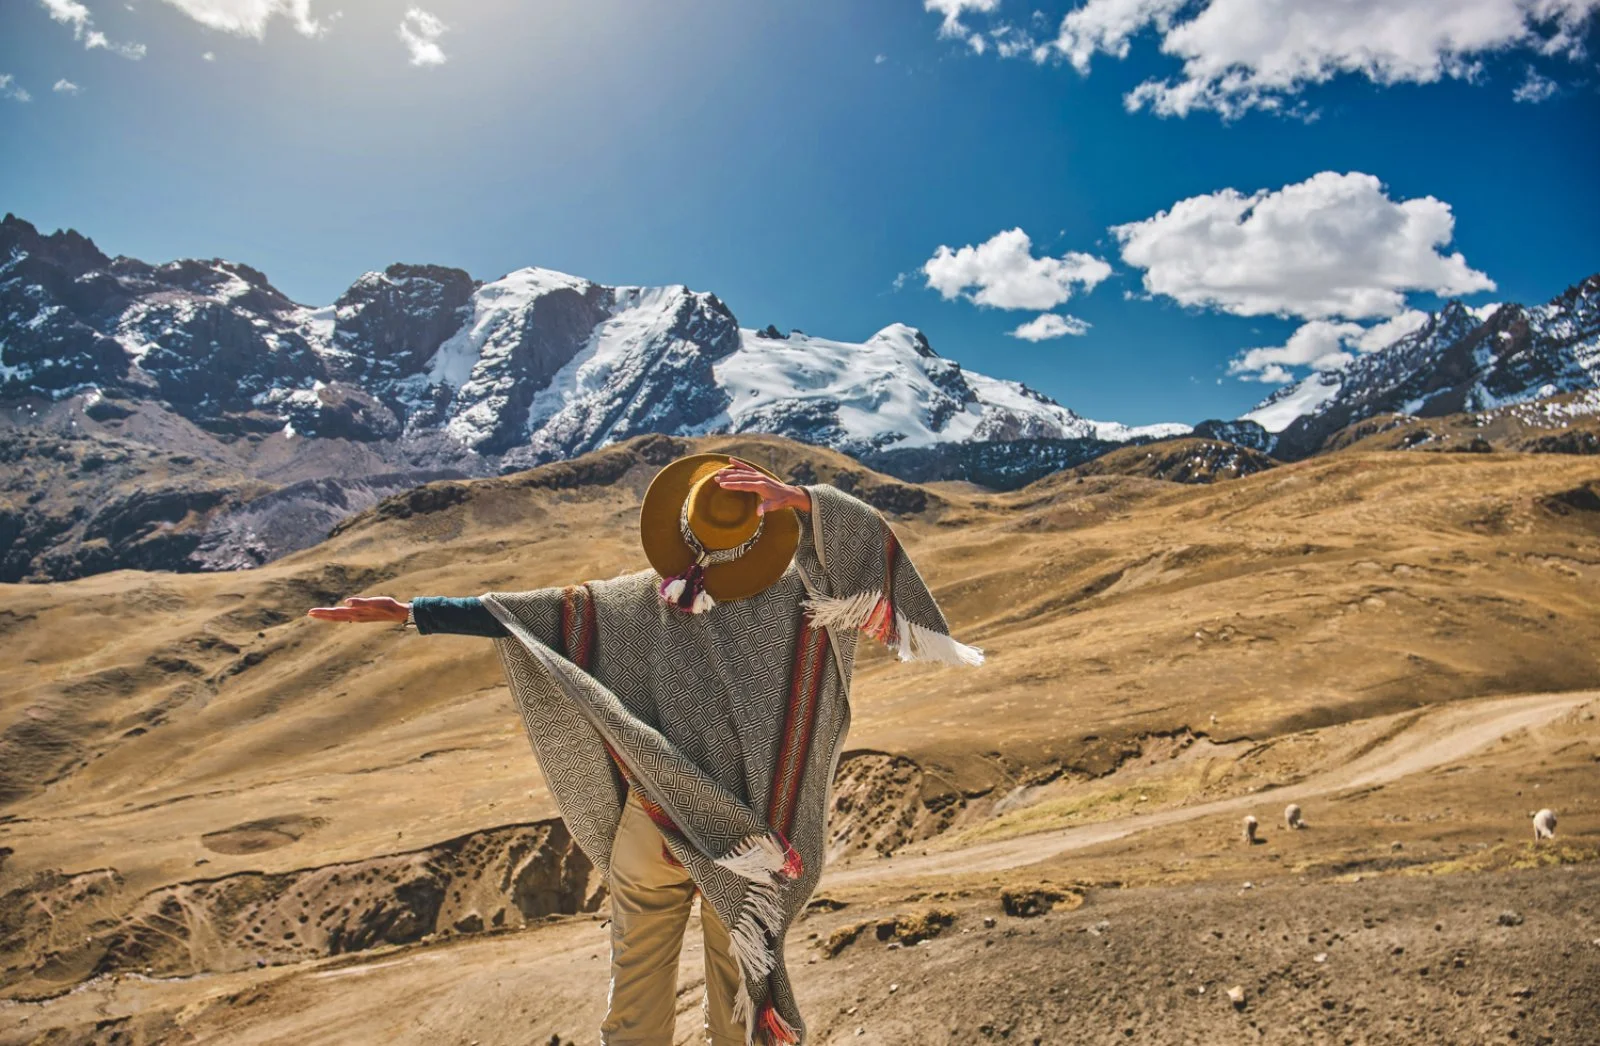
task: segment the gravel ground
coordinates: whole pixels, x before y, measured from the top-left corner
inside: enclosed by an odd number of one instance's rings
[[[1600,1043],[1600,868],[1590,864],[1533,870],[1440,876],[1390,876],[1353,881],[1238,883],[1092,893],[1078,910],[1019,920],[987,908],[962,909],[955,929],[928,944],[895,950],[872,940],[805,968],[801,986],[817,1042],[1107,1044],[1331,1043],[1335,1044]],[[1244,993],[1238,1005],[1227,994],[1236,986]]]

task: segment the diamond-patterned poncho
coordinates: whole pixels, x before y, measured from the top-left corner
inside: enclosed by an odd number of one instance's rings
[[[863,502],[829,485],[813,485],[795,558],[779,581],[753,598],[719,603],[704,614],[685,614],[663,603],[652,570],[569,588],[486,594],[481,600],[511,635],[496,641],[513,695],[544,773],[574,839],[598,868],[606,870],[627,787],[637,790],[663,830],[669,848],[729,929],[742,975],[737,1007],[751,1043],[803,1042],[804,1028],[782,957],[786,930],[809,898],[822,872],[832,780],[850,719],[849,682],[859,630],[897,649],[901,658],[979,665],[982,652],[952,640],[942,613],[881,514]]]

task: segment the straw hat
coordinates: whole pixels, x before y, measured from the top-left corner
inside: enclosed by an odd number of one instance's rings
[[[640,537],[649,563],[663,579],[658,587],[664,600],[678,609],[697,614],[709,609],[719,600],[736,600],[751,597],[775,583],[788,567],[798,543],[799,521],[793,509],[774,510],[763,515],[756,511],[762,499],[752,492],[723,489],[712,477],[735,461],[724,454],[697,454],[678,459],[663,467],[651,482],[640,510]],[[780,478],[754,463],[742,462],[773,478]]]

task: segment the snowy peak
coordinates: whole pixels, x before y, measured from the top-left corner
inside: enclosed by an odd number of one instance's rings
[[[511,460],[532,462],[567,456],[637,435],[652,432],[710,431],[727,404],[727,393],[717,385],[712,364],[738,349],[739,333],[736,318],[716,296],[675,286],[660,288],[618,288],[603,292],[600,318],[528,405],[521,446],[511,449]]]
[[[967,439],[981,414],[976,397],[957,363],[936,356],[920,330],[893,324],[858,344],[795,333],[777,339],[764,332],[741,330],[739,348],[716,365],[715,378],[728,394],[727,427],[734,431],[776,432],[858,454],[890,445],[923,446],[943,439]]]
[[[110,258],[72,231],[43,236],[19,218],[0,223],[0,309],[0,395],[62,399],[75,393],[150,400],[223,438],[275,436],[443,445],[485,460],[485,468],[510,468],[566,457],[642,433],[770,432],[858,454],[972,443],[996,446],[1017,441],[1119,441],[1188,431],[1181,425],[1135,428],[1088,420],[1023,384],[974,373],[937,353],[921,330],[894,323],[858,342],[743,328],[719,297],[684,287],[610,287],[554,270],[530,267],[481,283],[459,268],[402,263],[362,275],[331,305],[307,308],[286,298],[257,269],[217,258],[152,265],[132,258]]]
[[[1240,417],[1239,421],[1253,421],[1270,433],[1279,433],[1300,417],[1316,413],[1321,407],[1337,396],[1344,380],[1342,374],[1336,371],[1319,371],[1298,382],[1279,388],[1249,412]]]
[[[1329,436],[1350,424],[1383,412],[1429,416],[1488,409],[1600,385],[1600,276],[1591,276],[1546,304],[1530,308],[1509,304],[1475,310],[1453,300],[1421,326],[1382,350],[1358,357],[1342,371],[1317,373],[1276,392],[1243,417],[1279,434],[1279,451],[1292,457],[1315,453]]]
[[[1023,384],[967,371],[958,363],[937,354],[921,330],[895,323],[857,344],[794,333],[784,336],[771,329],[741,331],[740,349],[716,365],[716,381],[728,392],[727,426],[734,431],[775,432],[859,455],[953,443],[1080,439],[1123,440],[1160,431],[1187,432],[1187,426],[1176,425],[1137,430],[1115,424],[1090,421]]]

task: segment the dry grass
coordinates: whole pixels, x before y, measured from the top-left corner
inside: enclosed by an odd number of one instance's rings
[[[1600,747],[1590,714],[1425,773],[1307,808],[1308,831],[1281,831],[1280,789],[1387,743],[1414,712],[1480,696],[1600,687],[1600,514],[1563,495],[1600,479],[1596,459],[1559,455],[1342,453],[1211,486],[1182,486],[1133,475],[1055,476],[1010,494],[896,483],[826,451],[754,436],[697,440],[694,447],[749,455],[785,474],[843,483],[898,511],[894,521],[962,639],[986,647],[991,661],[977,672],[865,657],[858,667],[850,748],[872,761],[859,786],[911,810],[906,829],[859,812],[847,821],[884,854],[919,848],[948,851],[1260,794],[1266,845],[1241,849],[1232,812],[1120,838],[1029,870],[940,876],[936,882],[862,879],[829,894],[865,906],[852,922],[930,890],[984,897],[1046,879],[1128,884],[1387,874],[1390,870],[1472,871],[1591,856],[1600,827]],[[639,497],[657,465],[689,444],[652,437],[529,474],[428,488],[355,519],[324,544],[253,572],[219,575],[109,574],[71,583],[0,588],[0,894],[58,870],[85,920],[110,920],[156,890],[244,875],[290,875],[347,862],[400,862],[446,840],[555,817],[487,642],[310,622],[303,609],[351,594],[467,594],[608,576],[643,565],[633,530]],[[1521,850],[1527,814],[1539,804],[1560,809],[1564,849]],[[588,943],[576,944],[571,976],[601,977]],[[62,988],[91,971],[61,966]]]

